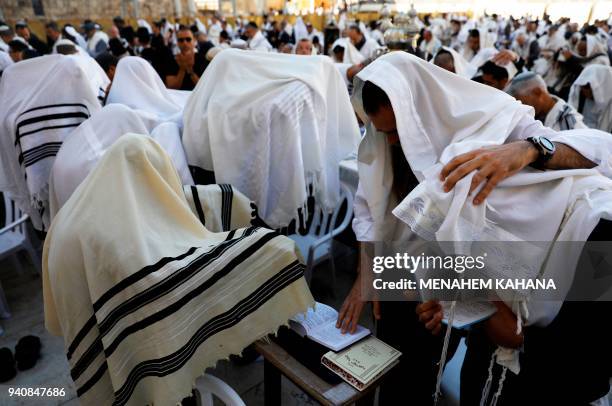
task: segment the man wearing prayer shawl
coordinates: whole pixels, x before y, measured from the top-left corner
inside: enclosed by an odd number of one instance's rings
[[[0,190],[8,191],[21,209],[29,215],[35,228],[44,231],[49,225],[49,194],[48,183],[51,167],[64,138],[101,107],[89,75],[77,58],[60,55],[48,55],[15,64],[6,69],[0,82],[0,98],[3,104],[0,113],[0,163],[4,169],[0,181]]]
[[[526,72],[516,76],[506,89],[506,92],[525,104],[533,107],[535,112],[535,117],[542,122],[545,126],[557,131],[571,130],[576,129],[587,128],[583,121],[582,115],[575,110],[572,106],[560,98],[550,94],[544,81],[539,75],[531,72]]]
[[[368,129],[358,151],[359,185],[355,199],[353,228],[359,242],[411,241],[415,234],[426,240],[468,242],[478,238],[502,241],[510,235],[520,241],[586,241],[601,219],[612,219],[612,183],[606,176],[612,175],[612,141],[608,134],[596,130],[552,131],[533,118],[533,110],[503,93],[462,78],[405,53],[395,52],[381,57],[356,75],[353,97],[354,108]],[[509,376],[521,372],[517,349],[529,338],[529,331],[545,330],[559,315],[561,303],[508,301],[496,302],[499,311],[478,331],[478,340],[486,342],[488,346],[468,343],[468,355],[501,347],[496,368],[509,369],[506,379],[526,386],[525,391],[511,391],[508,404],[524,404],[515,398],[528,399],[544,395],[563,403],[564,399],[595,400],[609,391],[608,375],[602,375],[602,365],[587,351],[608,351],[608,345],[588,334],[582,334],[583,352],[571,357],[571,363],[592,365],[591,370],[556,368],[531,362],[519,381]],[[411,396],[417,404],[430,404],[436,386],[437,360],[443,346],[438,337],[429,338],[423,332],[425,328],[440,333],[441,310],[430,302],[418,307],[408,302],[376,302],[373,313],[379,320],[379,337],[404,353],[397,374],[391,374],[381,388],[379,401],[392,403],[392,387],[403,388],[394,396]],[[362,247],[361,267],[357,280],[340,311],[338,325],[345,330],[354,330],[365,301],[374,298],[360,289],[371,269],[367,251]],[[484,390],[488,364],[471,363],[473,379],[466,378],[461,385],[470,401]],[[557,275],[560,265],[576,259],[555,251],[545,265],[544,274],[567,282],[573,275]],[[537,383],[538,366],[562,383],[561,387],[533,388]],[[573,393],[573,384],[567,381],[570,376],[587,385],[582,393]],[[538,146],[546,140],[554,143],[553,154],[546,159],[546,151]],[[526,168],[531,164],[548,169],[596,168],[558,171],[542,171]],[[539,342],[530,352],[547,352],[545,342]],[[502,391],[504,385],[496,383],[489,395]],[[559,342],[569,347],[575,344],[558,336]],[[525,324],[525,333],[517,332],[517,325]],[[582,191],[588,191],[586,200],[580,200]],[[471,103],[465,103],[465,95],[469,95]]]
[[[348,36],[352,44],[359,52],[362,56],[366,59],[373,57],[376,51],[381,46],[373,39],[368,37],[366,32],[357,25],[354,24],[349,27],[348,32]]]
[[[477,71],[477,68],[467,62],[458,52],[451,48],[442,46],[432,60],[432,63],[467,79],[471,79]]]
[[[339,165],[356,147],[359,141],[359,129],[343,79],[328,56],[305,56],[226,50],[217,55],[205,72],[204,79],[190,97],[183,114],[184,123],[183,142],[189,165],[199,172],[214,172],[215,183],[231,184],[256,203],[263,220],[273,229],[286,227],[304,211],[306,201],[310,195],[326,210],[332,211],[338,202],[340,189]]]
[[[245,34],[248,38],[248,49],[253,50],[265,52],[269,52],[273,49],[271,45],[267,40],[259,29],[256,23],[252,22],[249,22],[246,27]]]
[[[255,227],[240,228],[227,232],[213,232],[204,227],[191,209],[171,159],[156,142],[145,136],[128,134],[121,137],[108,151],[59,212],[47,234],[43,255],[43,286],[46,328],[54,334],[63,336],[68,359],[80,402],[89,405],[173,405],[190,395],[195,381],[209,367],[233,354],[237,354],[254,341],[274,332],[290,318],[314,305],[293,241],[269,230]]]
[[[612,68],[604,65],[590,65],[585,68],[571,87],[569,99],[569,104],[583,114],[585,123],[589,127],[599,129],[603,131],[612,132]]]

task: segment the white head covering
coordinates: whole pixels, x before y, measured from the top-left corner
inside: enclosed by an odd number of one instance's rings
[[[449,47],[443,46],[438,53],[441,51],[445,51],[451,54],[452,56],[456,74],[465,78],[470,79],[476,74],[477,68],[468,62],[463,56],[453,49]],[[435,58],[435,57],[431,60],[432,64]]]
[[[301,16],[298,16],[295,22],[294,29],[296,45],[302,38],[308,38],[308,33],[307,28]]]
[[[75,38],[76,41],[78,46],[85,50],[86,48],[87,50],[87,42],[79,32],[72,26],[67,26],[63,29],[70,35]]]
[[[594,107],[599,118],[597,128],[604,131],[612,132],[612,67],[596,64],[586,66],[572,85],[569,96],[569,102],[574,108],[578,109],[580,96],[580,88],[589,83],[593,94]]]
[[[49,213],[48,180],[55,156],[66,136],[101,107],[87,74],[75,58],[70,58],[63,55],[49,55],[23,61],[6,69],[0,82],[0,97],[3,107],[0,113],[0,158],[3,169],[0,174],[4,175],[0,182],[0,190],[8,191],[21,209],[31,216],[34,227],[41,230],[49,226]]]
[[[159,76],[147,61],[139,57],[128,56],[120,59],[115,74],[112,86],[108,96],[107,103],[120,103],[137,110],[143,110],[149,113],[155,114],[159,120],[164,121],[170,120],[180,123],[183,106],[179,105],[161,80]]]
[[[348,38],[339,38],[332,44],[331,49],[332,51],[336,46],[340,46],[344,48],[344,54],[342,63],[353,65],[359,64],[364,62],[366,58],[361,54]]]
[[[458,155],[481,147],[503,144],[520,122],[527,120],[533,121],[533,108],[522,105],[507,94],[462,78],[403,52],[395,52],[379,58],[356,76],[353,103],[357,112],[368,126],[368,130],[359,148],[359,166],[360,188],[370,211],[371,219],[355,219],[354,228],[358,237],[366,229],[375,241],[385,241],[385,235],[390,219],[388,212],[394,208],[389,200],[392,182],[389,147],[384,136],[378,135],[363,111],[361,96],[364,81],[371,81],[386,92],[395,111],[397,130],[404,155],[412,170],[421,183],[393,210],[394,214],[422,238],[464,243],[456,245],[457,253],[469,255],[474,241],[585,241],[601,217],[612,218],[612,182],[594,170],[552,171],[538,171],[527,168],[496,186],[483,205],[474,206],[468,194],[474,172],[459,181],[451,192],[445,194],[438,176],[443,165]],[[574,252],[548,252],[546,247],[533,247],[536,255],[526,252],[520,256],[520,267],[556,278],[557,292],[567,293],[573,275],[559,275],[564,266],[578,260]],[[556,316],[560,303],[529,304],[528,323],[548,323]],[[574,139],[602,138],[603,133],[593,130],[574,130],[558,133],[565,143]],[[514,306],[514,292],[498,292],[499,297],[508,302],[516,313],[521,311]],[[610,157],[605,157],[601,164],[609,166]],[[598,206],[590,204],[592,198],[598,200]],[[470,95],[470,102],[466,103],[465,95]],[[545,268],[542,263],[549,253]]]
[[[137,22],[138,27],[143,27],[147,29],[149,33],[153,33],[151,25],[145,20],[143,19],[138,19]]]
[[[106,97],[106,93],[110,80],[104,71],[98,63],[84,51],[80,53],[72,55],[68,55],[67,57],[74,58],[85,72],[88,78],[93,91],[97,94],[98,100],[102,103]]]
[[[183,184],[193,184],[176,124],[172,123],[159,124],[153,115],[146,115],[119,104],[111,104],[106,106],[84,122],[64,140],[62,147],[58,153],[50,177],[50,198],[51,220],[95,166],[110,147],[123,135],[129,133],[134,133],[146,135],[156,133],[157,129],[166,125],[173,125],[177,132],[173,135],[168,131],[164,131],[162,136],[153,136],[170,156]]]
[[[610,60],[608,56],[607,49],[606,45],[601,42],[596,36],[592,35],[586,35],[587,51],[586,58],[593,58],[586,65],[596,64],[600,64],[610,66]]]
[[[288,225],[307,199],[307,185],[313,184],[315,197],[326,210],[335,207],[339,197],[339,162],[355,149],[359,138],[359,131],[343,80],[330,58],[323,56],[306,57],[286,54],[264,54],[233,50],[226,50],[218,55],[208,67],[185,108],[183,140],[189,164],[214,172],[217,183],[231,183],[257,204],[262,218],[273,228]]]
[[[469,63],[473,68],[480,69],[486,62],[491,61],[493,57],[499,53],[498,49],[492,48],[484,48],[479,51]],[[519,72],[513,62],[509,62],[506,64],[497,66],[503,67],[507,72],[509,81]]]
[[[143,135],[125,134],[113,145],[57,214],[46,238],[43,256],[43,289],[46,327],[56,335],[62,335],[80,402],[84,404],[143,404],[175,405],[191,393],[193,383],[205,369],[232,354],[238,354],[251,343],[274,332],[290,318],[312,306],[314,302],[306,284],[293,242],[266,229],[252,227],[219,233],[209,232],[191,210],[179,178],[170,158],[156,142]]]
[[[374,224],[361,224],[357,218],[353,226],[358,237],[373,227],[370,240],[381,241],[386,239],[386,223],[389,216],[389,199],[392,181],[384,176],[391,172],[390,153],[386,145],[385,136],[377,135],[362,107],[361,91],[365,81],[370,81],[386,92],[396,113],[397,129],[406,158],[417,179],[423,180],[427,170],[436,164],[447,147],[466,138],[480,137],[483,145],[496,141],[502,142],[522,117],[533,111],[502,92],[463,78],[427,62],[403,52],[393,52],[382,56],[362,70],[354,79],[353,106],[368,130],[359,147],[359,166],[360,184],[371,213]],[[467,94],[471,102],[466,103]]]
[[[203,24],[199,18],[196,18],[195,21],[198,31],[205,34],[207,33],[207,29],[205,25]]]

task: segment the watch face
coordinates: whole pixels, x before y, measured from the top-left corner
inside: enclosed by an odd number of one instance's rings
[[[554,144],[548,139],[544,137],[540,137],[539,140],[540,144],[546,149],[552,152],[555,148]]]

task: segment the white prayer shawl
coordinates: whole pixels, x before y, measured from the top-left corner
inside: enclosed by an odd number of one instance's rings
[[[151,34],[153,33],[151,25],[145,20],[143,19],[138,19],[137,22],[137,26],[146,28],[149,33]],[[197,22],[200,20],[196,19],[196,23]],[[205,34],[205,31],[204,32]]]
[[[101,104],[103,103],[106,96],[106,93],[110,80],[99,64],[85,52],[84,54],[70,55],[66,56],[75,59],[85,72],[89,80],[93,92],[97,94],[98,99]]]
[[[603,131],[612,132],[612,67],[596,64],[585,67],[581,73],[572,85],[569,96],[569,104],[574,108],[578,109],[580,97],[580,88],[589,83],[593,94],[593,110],[592,114],[598,117],[597,124],[597,128]]]
[[[92,36],[92,37],[87,40],[87,50],[92,56],[96,56],[97,53],[96,48],[99,42],[102,41],[106,44],[108,44],[109,38],[107,34],[101,31],[96,31]]]
[[[596,55],[600,55],[587,62],[585,66],[600,64],[606,66],[610,66],[610,59],[607,53],[606,47],[596,36],[592,35],[586,35],[587,47],[587,52],[586,57],[590,58]]]
[[[443,46],[439,49],[445,51],[451,54],[456,74],[460,76],[465,78],[470,79],[474,76],[478,69],[471,64],[460,54],[452,48]],[[433,64],[433,58],[432,61]]]
[[[498,49],[492,48],[486,48],[482,49],[474,56],[470,62],[471,66],[479,70],[486,62],[491,61],[493,57],[499,53]],[[497,65],[504,68],[508,74],[508,81],[512,80],[512,78],[519,72],[513,62],[509,62],[504,65]]]
[[[65,26],[65,31],[70,35],[75,38],[76,41],[78,46],[82,49],[87,49],[88,44],[84,37],[73,27],[71,26]]]
[[[298,16],[295,22],[294,28],[295,38],[295,43],[297,44],[301,39],[306,38],[308,39],[309,37],[308,33],[307,28],[301,16]]]
[[[329,58],[325,56],[307,57],[284,54],[264,54],[233,50],[226,50],[218,55],[208,67],[185,108],[183,141],[189,164],[214,172],[216,181],[233,185],[256,203],[265,222],[275,229],[288,225],[297,215],[297,210],[303,206],[308,195],[307,188],[312,184],[315,198],[327,210],[334,208],[339,198],[339,162],[356,148],[359,138],[359,130],[348,96],[344,80]]]
[[[533,120],[533,108],[523,105],[504,93],[465,79],[405,53],[395,52],[377,59],[356,76],[353,100],[356,111],[369,128],[360,145],[358,158],[360,183],[355,202],[355,218],[353,227],[359,240],[390,241],[395,237],[388,232],[397,230],[397,224],[390,211],[422,238],[458,242],[485,241],[547,241],[576,239],[584,242],[599,218],[612,210],[612,182],[593,170],[555,171],[545,172],[527,169],[499,184],[487,198],[486,204],[474,206],[468,193],[473,173],[460,181],[450,193],[443,193],[439,175],[442,165],[457,155],[485,146],[503,144],[518,125],[528,122],[528,132],[542,134],[570,146],[598,165],[599,172],[609,176],[612,172],[612,142],[605,133],[594,130],[576,130],[557,133],[545,130],[539,122]],[[395,203],[389,198],[393,181],[389,147],[381,134],[377,134],[362,109],[361,90],[364,81],[371,81],[386,92],[396,113],[397,129],[404,154],[420,184],[393,210]],[[519,313],[528,324],[547,325],[556,315],[561,304],[529,303],[529,318]],[[610,203],[597,208],[597,215],[590,212],[581,220],[575,219],[580,229],[569,228],[568,219],[577,211],[565,211],[583,204],[588,207],[592,198],[600,199],[599,189],[605,190]],[[568,283],[568,278],[555,274],[572,260],[577,260],[573,253],[556,253],[558,261],[547,262],[543,275]],[[539,256],[524,255],[525,269],[540,269],[546,252],[538,251]],[[516,298],[505,291],[496,293],[516,311]],[[465,94],[470,94],[470,103],[465,103]],[[568,286],[563,286],[559,292],[567,292]],[[465,242],[457,248],[466,248]]]
[[[249,49],[252,50],[266,52],[270,52],[273,48],[271,44],[267,40],[259,30],[258,30],[253,38],[249,39],[248,44]]]
[[[293,241],[265,229],[249,227],[215,234],[204,227],[190,209],[181,184],[170,159],[160,146],[148,137],[129,134],[120,138],[76,191],[56,217],[46,238],[43,256],[43,285],[46,327],[53,333],[63,336],[72,375],[81,403],[94,405],[174,405],[191,393],[195,380],[209,367],[214,367],[217,361],[239,353],[252,342],[274,332],[290,318],[312,306],[314,302],[306,284]]]
[[[87,176],[94,169],[98,162],[113,144],[124,134],[131,133],[149,135],[160,144],[171,158],[183,184],[192,186],[193,180],[188,168],[177,125],[170,122],[159,124],[153,115],[147,115],[120,104],[111,104],[106,106],[83,123],[66,138],[56,157],[50,176],[50,201],[51,221],[57,213]]]
[[[128,56],[121,59],[117,67],[112,85],[107,100],[107,104],[116,103],[123,104],[133,109],[141,110],[154,115],[161,121],[172,121],[180,125],[183,107],[178,102],[177,93],[169,91],[151,65],[145,60],[139,57]]]
[[[582,115],[575,110],[572,106],[556,96],[551,96],[557,100],[556,104],[553,107],[548,113],[545,118],[544,125],[556,131],[563,131],[568,130],[589,128],[584,124]]]
[[[208,33],[208,38],[215,46],[219,45],[219,41],[220,35],[222,28],[219,22],[217,22],[209,26]]]
[[[366,40],[363,46],[357,51],[366,59],[373,57],[375,53],[381,46],[374,39],[366,37]],[[345,49],[345,54],[346,52],[346,47]]]
[[[207,34],[207,29],[205,25],[203,24],[199,18],[195,18],[195,23],[198,30],[198,31],[202,33]]]
[[[367,58],[362,55],[352,43],[349,39],[345,37],[346,38],[339,38],[332,44],[331,48],[332,50],[337,46],[343,47],[344,49],[343,59],[342,63],[353,65],[356,65],[364,62]]]
[[[230,185],[224,184],[215,184],[213,185],[184,185],[183,187],[186,199],[192,212],[197,216],[201,224],[208,230],[212,232],[226,232],[245,227],[256,226],[258,221],[257,214],[257,206],[239,191],[235,189]]]
[[[0,181],[0,190],[9,192],[19,207],[31,217],[34,227],[40,230],[46,229],[49,225],[49,197],[48,180],[55,157],[63,141],[76,127],[101,108],[88,76],[76,59],[60,55],[49,55],[23,61],[6,69],[0,82],[0,98],[2,102],[2,109],[0,113],[0,152],[3,177]]]
[[[421,42],[420,46],[420,50],[426,55],[427,59],[434,56],[442,47],[442,44],[440,40],[434,36],[433,36],[431,41],[427,42],[425,40]]]
[[[0,52],[0,73],[4,71],[6,68],[14,63],[7,52],[1,51]]]

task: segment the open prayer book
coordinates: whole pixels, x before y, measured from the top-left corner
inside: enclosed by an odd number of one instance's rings
[[[323,355],[321,362],[325,366],[338,375],[344,380],[358,390],[363,391],[377,379],[399,363],[400,352],[376,338],[372,336],[364,340],[339,353],[329,352]]]
[[[482,321],[492,316],[497,310],[496,306],[489,302],[475,302],[468,301],[464,302],[457,302],[455,308],[455,313],[453,319],[452,328],[464,329],[474,324]],[[448,320],[450,316],[451,304],[453,302],[447,301],[441,301],[444,316],[443,323],[448,325]]]
[[[338,316],[338,312],[330,306],[316,302],[314,309],[310,308],[306,314],[298,314],[289,321],[290,327],[297,333],[303,337],[305,336],[314,341],[334,351],[339,351],[365,337],[370,335],[370,330],[359,325],[354,334],[347,333],[342,334],[340,329],[336,328],[336,324]]]

